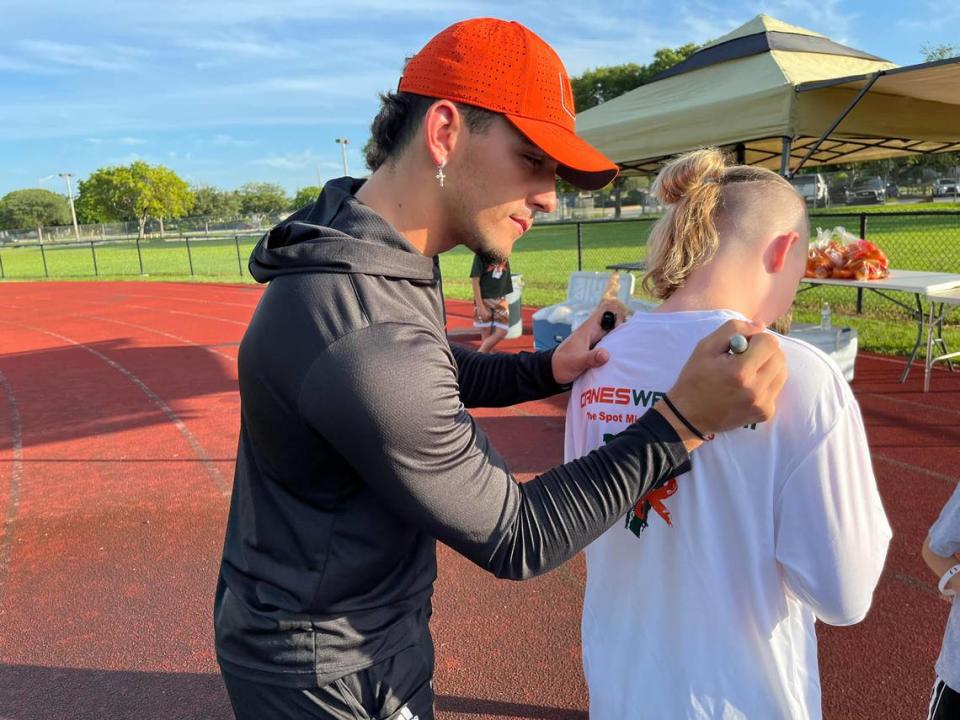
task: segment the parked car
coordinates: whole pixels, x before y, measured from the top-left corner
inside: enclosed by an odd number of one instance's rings
[[[886,183],[878,176],[859,179],[848,192],[847,197],[847,204],[885,203],[887,196]]]
[[[842,204],[847,202],[849,188],[847,184],[840,182],[829,186],[829,199],[831,203],[838,203]]]
[[[821,174],[817,173],[797,175],[790,178],[790,182],[795,188],[804,198],[807,204],[816,207],[830,207],[830,196],[828,187]]]
[[[935,180],[933,184],[933,197],[956,196],[960,191],[957,179],[943,177]]]

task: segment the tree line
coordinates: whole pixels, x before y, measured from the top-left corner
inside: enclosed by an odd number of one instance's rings
[[[141,238],[148,221],[153,220],[159,223],[162,235],[164,221],[192,215],[220,219],[228,219],[242,216],[261,218],[297,209],[315,200],[322,189],[318,186],[301,187],[292,198],[279,184],[250,182],[235,190],[223,190],[209,186],[191,186],[168,167],[137,161],[127,166],[113,166],[100,168],[78,184],[75,208],[78,223],[87,224],[136,221]],[[27,229],[53,225],[68,225],[72,222],[68,200],[63,195],[44,189],[25,189],[13,191],[0,198],[0,230]]]

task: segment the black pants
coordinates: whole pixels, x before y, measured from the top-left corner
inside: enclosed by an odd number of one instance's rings
[[[949,687],[938,677],[933,689],[929,708],[928,720],[955,720],[960,717],[960,693]]]
[[[434,720],[432,680],[434,665],[432,640],[425,641],[371,667],[343,677],[327,685],[303,689],[278,686],[243,679],[226,672],[222,674],[237,720],[415,720]]]

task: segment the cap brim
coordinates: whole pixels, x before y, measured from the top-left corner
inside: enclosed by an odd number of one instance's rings
[[[601,153],[572,132],[553,123],[516,116],[506,113],[505,117],[526,137],[545,153],[559,164],[557,174],[563,179],[575,186],[585,190],[597,190],[609,184],[617,175],[619,171],[618,167]]]

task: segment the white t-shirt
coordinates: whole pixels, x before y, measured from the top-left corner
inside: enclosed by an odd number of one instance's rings
[[[649,508],[639,507],[587,548],[587,583],[582,626],[583,653],[592,720],[713,718],[762,720],[821,718],[815,618],[834,625],[854,624],[865,617],[883,566],[891,533],[876,486],[859,407],[836,365],[815,347],[789,338],[780,338],[790,374],[771,422],[724,433],[693,453],[693,470],[650,494]],[[565,456],[568,461],[596,448],[625,427],[671,387],[697,342],[730,318],[744,318],[731,310],[637,314],[602,341],[612,357],[605,366],[587,372],[574,384],[567,415]]]

